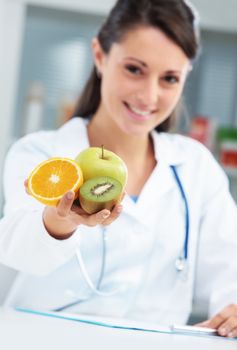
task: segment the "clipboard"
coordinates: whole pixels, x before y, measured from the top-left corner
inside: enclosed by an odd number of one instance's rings
[[[90,325],[102,327],[122,329],[126,330],[135,331],[151,332],[155,333],[168,334],[172,334],[185,336],[200,337],[218,338],[223,341],[237,341],[237,338],[224,338],[220,336],[214,331],[211,332],[204,328],[202,332],[202,328],[197,332],[196,327],[192,326],[182,326],[173,325],[165,327],[165,326],[145,322],[141,322],[132,320],[103,317],[92,315],[78,314],[59,312],[55,312],[17,307],[14,309],[19,312],[27,313],[36,315],[40,316],[56,318],[61,319],[83,323]]]
[[[89,324],[91,325],[105,327],[110,328],[114,328],[132,330],[152,332],[163,333],[168,334],[172,334],[173,332],[170,327],[166,327],[155,324],[136,321],[118,318],[114,318],[102,317],[94,315],[77,314],[61,312],[55,312],[40,310],[29,309],[27,308],[15,307],[14,309],[19,312],[21,312],[43,316],[61,319],[83,323]]]

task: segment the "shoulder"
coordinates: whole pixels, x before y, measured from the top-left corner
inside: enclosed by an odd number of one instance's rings
[[[8,156],[14,155],[15,156],[19,155],[22,153],[29,153],[33,152],[38,154],[42,154],[42,156],[47,157],[49,157],[52,151],[51,149],[52,141],[56,132],[54,131],[37,131],[39,132],[32,133],[25,136],[16,141],[10,148],[8,154]]]
[[[85,121],[80,118],[74,118],[56,130],[45,130],[29,134],[16,141],[10,148],[5,159],[5,170],[14,169],[21,166],[28,170],[32,168],[42,161],[51,157],[62,157],[75,158],[75,157],[83,147],[86,148],[87,142],[86,126]]]
[[[173,146],[180,154],[182,156],[184,165],[188,166],[192,166],[196,172],[201,171],[205,173],[213,173],[211,172],[219,173],[220,175],[225,177],[224,172],[214,155],[207,147],[198,141],[186,136],[177,134],[173,135],[168,135],[169,139]]]
[[[204,145],[197,141],[187,136],[179,135],[181,134],[159,133],[155,132],[153,135],[155,144],[155,151],[159,157],[160,153],[162,153],[161,155],[165,154],[169,162],[176,164],[181,163],[188,163],[190,164],[199,161],[215,161],[212,154]]]
[[[82,133],[85,138],[84,132],[85,126],[85,121],[80,118],[75,118],[70,120],[58,129],[56,130],[43,130],[33,133],[27,135],[21,138],[14,143],[9,150],[8,154],[15,154],[15,155],[23,153],[26,154],[28,153],[41,156],[47,158],[54,156],[67,156],[65,151],[69,146],[75,142],[75,139],[82,139]]]
[[[159,156],[161,150],[161,156],[168,165],[175,165],[180,174],[190,186],[205,188],[208,193],[211,189],[215,190],[222,187],[228,188],[228,179],[224,171],[214,156],[209,149],[199,142],[189,137],[177,134],[161,133],[155,133],[155,149],[157,153],[157,158],[159,163]]]

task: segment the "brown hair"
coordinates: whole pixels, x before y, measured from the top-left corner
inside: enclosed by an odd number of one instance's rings
[[[179,46],[190,60],[194,60],[197,55],[198,49],[198,36],[196,24],[196,17],[191,7],[183,0],[118,0],[110,12],[106,20],[102,26],[98,34],[98,40],[104,52],[108,54],[113,43],[121,42],[127,32],[137,26],[151,26],[161,30],[172,40]],[[74,113],[74,117],[79,116],[85,118],[91,117],[97,110],[99,106],[101,98],[101,80],[96,71],[95,67],[93,67],[91,74],[83,90]],[[173,124],[180,106],[178,106],[167,119],[156,128],[157,131],[168,131]]]

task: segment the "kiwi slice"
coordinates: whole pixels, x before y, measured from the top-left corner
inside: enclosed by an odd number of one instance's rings
[[[100,177],[95,177],[88,180],[80,187],[79,198],[81,207],[88,213],[91,214],[95,213],[101,210],[106,209],[111,210],[114,206],[117,203],[121,200],[122,190],[122,184],[114,178],[102,176],[98,176]]]

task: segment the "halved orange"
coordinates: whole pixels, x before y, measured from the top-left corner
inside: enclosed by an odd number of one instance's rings
[[[68,158],[51,158],[47,160],[42,162],[34,168],[30,175],[28,179],[28,188],[29,194],[35,198],[42,203],[48,206],[56,206],[60,200],[67,191],[74,191],[75,194],[78,195],[78,191],[83,182],[83,175],[81,169],[77,163],[73,160]]]

